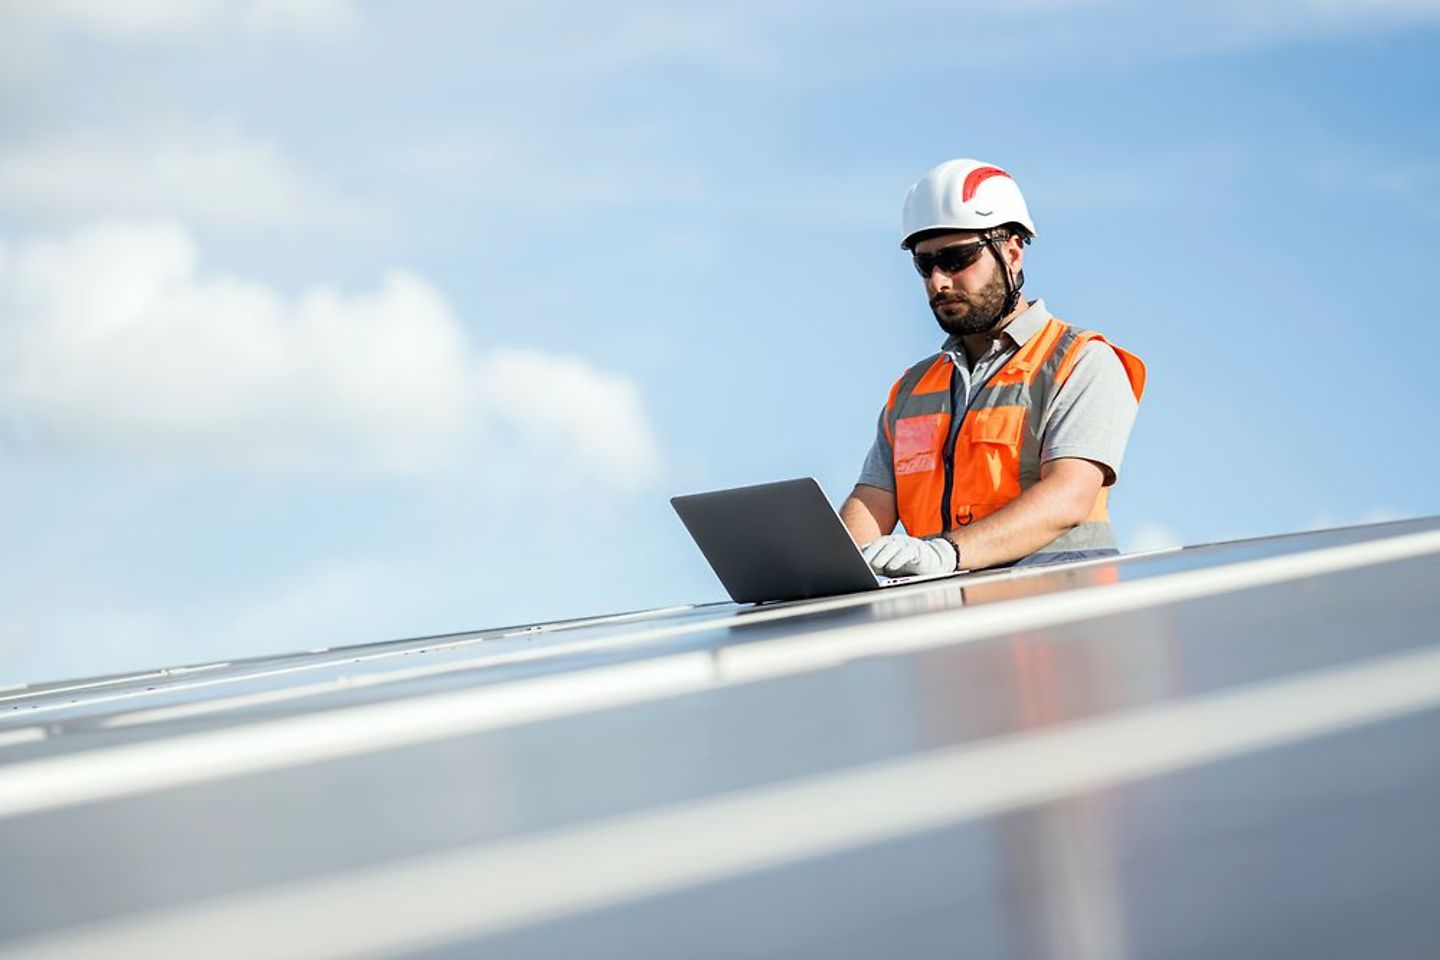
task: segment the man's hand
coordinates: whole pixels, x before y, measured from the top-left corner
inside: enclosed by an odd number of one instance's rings
[[[946,538],[921,539],[899,534],[878,537],[862,548],[862,554],[876,574],[892,577],[946,573],[955,571],[958,564],[958,549]]]

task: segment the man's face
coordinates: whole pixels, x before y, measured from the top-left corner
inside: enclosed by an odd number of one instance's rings
[[[950,233],[927,238],[917,243],[913,252],[921,258],[939,257],[942,262],[931,267],[925,281],[927,296],[937,322],[948,334],[962,336],[985,333],[994,329],[1002,318],[1006,297],[1005,280],[995,256],[982,244],[979,233],[967,231]],[[943,264],[946,259],[964,261],[968,254],[980,254],[965,267],[948,272]],[[1007,254],[1009,242],[1000,245]]]

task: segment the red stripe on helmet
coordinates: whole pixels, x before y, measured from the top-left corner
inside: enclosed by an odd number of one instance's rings
[[[962,190],[962,202],[968,203],[974,196],[980,184],[992,177],[1003,177],[1013,179],[1006,171],[994,166],[981,166],[970,172],[964,180]]]

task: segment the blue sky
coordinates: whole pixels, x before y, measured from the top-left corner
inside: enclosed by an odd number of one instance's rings
[[[838,502],[854,481],[888,385],[940,339],[897,237],[905,188],[936,161],[970,155],[1008,168],[1025,190],[1041,234],[1027,265],[1027,288],[1066,320],[1100,330],[1146,359],[1151,380],[1112,507],[1124,546],[1192,543],[1439,512],[1428,278],[1440,247],[1440,4],[1429,0],[1143,3],[1136,0],[1027,0],[1010,3],[367,3],[344,0],[68,0],[44,5],[0,0],[0,515],[0,684],[721,598],[720,589],[667,506],[672,494],[812,474]]]

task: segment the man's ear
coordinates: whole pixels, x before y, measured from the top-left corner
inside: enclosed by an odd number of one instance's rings
[[[1006,259],[1012,273],[1018,273],[1023,267],[1025,251],[1025,246],[1022,239],[1017,235],[1012,234],[1006,240],[1004,247]]]

